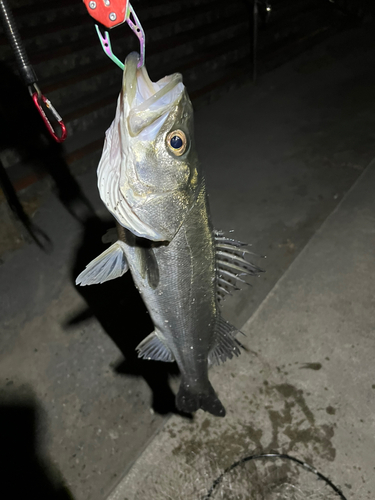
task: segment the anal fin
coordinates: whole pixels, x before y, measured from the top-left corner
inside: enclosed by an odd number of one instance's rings
[[[76,280],[76,284],[82,286],[102,283],[122,276],[129,269],[125,254],[125,250],[126,244],[119,240],[112,245],[87,265],[85,270],[80,273]]]
[[[211,350],[208,357],[209,364],[217,364],[224,363],[227,359],[231,359],[235,356],[239,356],[241,352],[240,348],[241,344],[235,337],[238,333],[242,333],[229,323],[224,320],[220,315],[217,320],[215,331],[215,346]]]
[[[145,338],[136,348],[139,358],[149,359],[166,362],[171,362],[175,361],[174,357],[170,350],[158,336],[155,332],[153,332]]]

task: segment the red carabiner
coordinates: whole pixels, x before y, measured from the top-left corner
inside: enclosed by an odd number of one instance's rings
[[[61,143],[66,139],[67,135],[67,131],[64,123],[61,117],[48,99],[42,94],[37,92],[32,93],[32,98],[36,107],[42,118],[49,132],[56,142]],[[61,129],[61,136],[59,137],[56,133],[48,119],[42,107],[42,103],[51,111],[54,117],[60,125]]]

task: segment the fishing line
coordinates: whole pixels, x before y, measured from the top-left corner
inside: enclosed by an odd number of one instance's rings
[[[213,483],[206,496],[201,500],[207,500],[211,498],[214,491],[220,484],[223,480],[224,476],[240,465],[252,460],[277,458],[289,460],[294,462],[301,466],[306,470],[316,475],[319,479],[323,481],[343,500],[347,500],[341,490],[330,481],[330,479],[325,476],[310,465],[296,458],[286,454],[271,454],[264,454],[254,455],[248,456],[236,462],[226,469]]]

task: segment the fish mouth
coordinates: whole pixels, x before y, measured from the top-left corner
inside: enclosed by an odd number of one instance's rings
[[[138,135],[153,124],[152,128],[144,139],[149,140],[156,136],[168,115],[176,106],[181,98],[185,88],[182,82],[182,74],[176,73],[165,77],[156,82],[152,82],[145,67],[137,68],[139,56],[136,52],[133,52],[126,57],[123,81],[123,95],[126,96],[129,111],[128,114],[128,127],[130,135],[134,137]]]
[[[169,131],[169,119],[172,126],[175,122],[175,117],[182,113],[187,120],[190,115],[180,107],[189,102],[180,74],[173,74],[154,83],[150,80],[145,67],[137,68],[139,55],[131,52],[125,62],[122,90],[118,102],[115,118],[107,132],[101,160],[98,169],[98,185],[101,198],[120,225],[129,229],[135,235],[155,241],[170,241],[182,223],[186,211],[194,201],[188,179],[182,167],[180,177],[177,169],[165,169],[165,179],[169,175],[173,177],[170,183],[173,187],[167,190],[169,183],[160,181],[160,172],[156,170],[154,183],[147,181],[154,180],[147,172],[153,167],[152,162],[156,161],[158,149],[155,145],[164,144],[163,139]],[[173,215],[166,220],[160,215],[163,211],[172,210]],[[163,168],[158,169],[164,174]]]

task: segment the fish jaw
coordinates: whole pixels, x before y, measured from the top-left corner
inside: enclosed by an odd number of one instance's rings
[[[179,74],[168,76],[156,83],[152,83],[147,74],[146,70],[137,68],[138,55],[133,53],[128,56],[125,65],[122,90],[118,101],[115,119],[106,134],[106,139],[98,169],[98,185],[101,198],[118,222],[138,236],[155,241],[171,241],[181,226],[197,197],[201,181],[201,175],[195,150],[193,131],[193,112],[191,103]],[[177,130],[182,133],[186,140],[186,151],[181,155],[176,155],[167,140]]]

